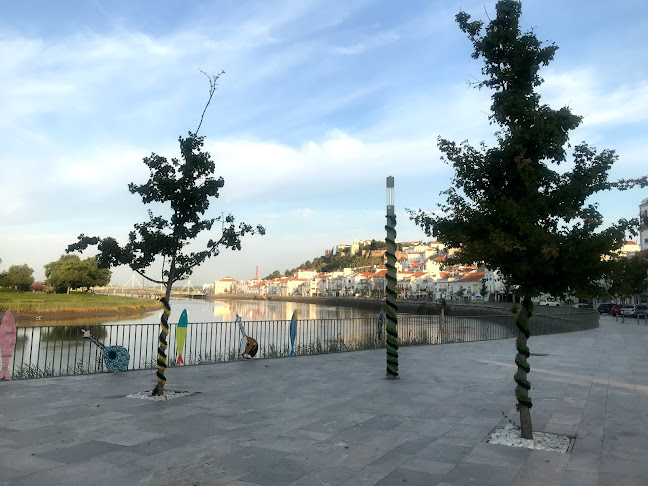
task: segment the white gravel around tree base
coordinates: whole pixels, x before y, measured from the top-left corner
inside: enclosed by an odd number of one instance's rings
[[[572,441],[571,437],[563,435],[539,432],[533,432],[534,440],[525,439],[520,436],[520,431],[511,424],[507,424],[503,429],[496,429],[491,435],[487,442],[492,444],[507,445],[507,446],[520,447],[537,450],[545,450],[563,453],[567,452]]]
[[[160,396],[152,396],[150,391],[145,391],[133,394],[127,395],[127,398],[133,398],[146,400],[157,401],[162,401],[169,400],[193,394],[195,392],[181,391],[165,390],[164,395]]]

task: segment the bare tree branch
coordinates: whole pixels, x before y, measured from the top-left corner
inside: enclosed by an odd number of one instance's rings
[[[203,120],[204,116],[213,96],[213,95],[216,90],[217,86],[217,82],[221,75],[225,74],[224,70],[219,73],[219,74],[211,76],[206,73],[200,69],[197,69],[202,73],[208,78],[210,83],[209,96],[208,100],[201,116],[200,122],[197,129],[195,133],[197,135],[201,127]]]

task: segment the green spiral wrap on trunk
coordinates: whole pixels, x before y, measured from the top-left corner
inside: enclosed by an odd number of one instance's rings
[[[396,257],[396,233],[395,229],[396,223],[396,216],[392,214],[388,214],[385,228],[387,233],[386,242],[386,265],[387,269],[386,280],[386,330],[387,378],[391,379],[395,379],[399,377],[398,370],[398,335],[397,326],[398,322],[397,311],[397,297],[396,286],[397,282]]]
[[[531,368],[527,360],[530,355],[530,352],[526,342],[530,335],[530,330],[528,320],[522,317],[521,313],[516,314],[516,325],[518,329],[518,337],[516,340],[516,345],[517,353],[515,358],[515,362],[518,367],[518,371],[514,374],[514,379],[517,385],[515,392],[517,403],[516,407],[519,412],[521,407],[531,408],[533,404],[531,399],[528,395],[531,385],[525,375],[530,372]]]

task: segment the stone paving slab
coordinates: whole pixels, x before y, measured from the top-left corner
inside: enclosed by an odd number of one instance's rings
[[[0,382],[0,485],[115,484],[153,485],[292,486],[318,485],[525,486],[648,486],[648,327],[601,316],[601,327],[591,331],[530,338],[532,415],[535,431],[576,435],[570,454],[535,451],[485,443],[491,430],[506,423],[503,413],[516,421],[513,374],[514,340],[400,348],[400,381],[386,381],[384,350],[173,368],[167,371],[168,389],[196,393],[167,401],[148,401],[125,397],[154,388],[154,372],[148,371]]]

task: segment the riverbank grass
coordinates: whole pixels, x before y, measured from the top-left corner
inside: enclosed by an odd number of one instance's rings
[[[159,310],[161,305],[158,301],[149,299],[118,296],[95,295],[84,292],[76,292],[69,294],[52,294],[27,292],[23,293],[17,292],[0,292],[0,312],[4,313],[8,309],[14,314],[36,314],[40,315],[53,314],[73,314],[115,312],[141,312]]]

